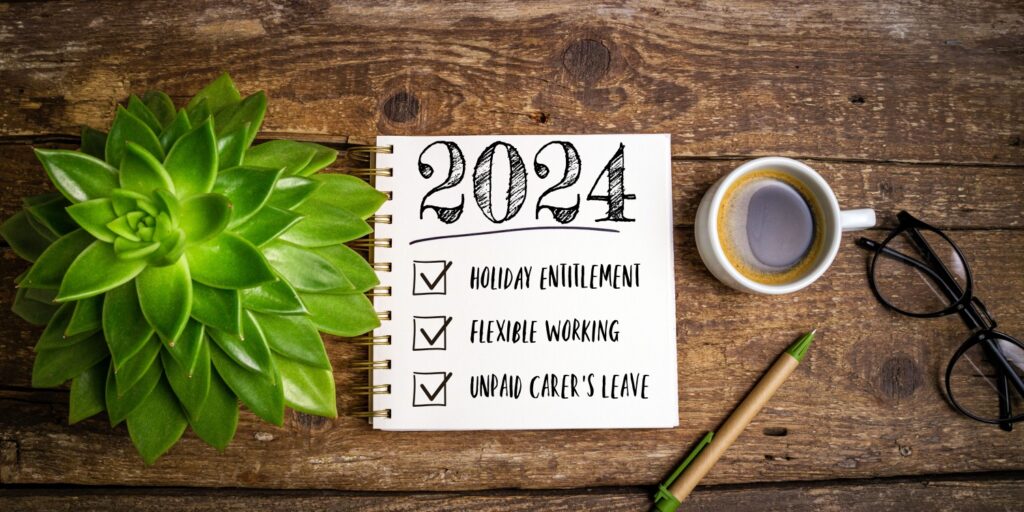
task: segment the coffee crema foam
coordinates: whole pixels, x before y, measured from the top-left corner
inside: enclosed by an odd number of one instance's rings
[[[790,174],[772,169],[752,171],[733,182],[723,195],[717,215],[717,233],[724,253],[732,266],[745,277],[762,284],[777,285],[792,282],[804,276],[816,262],[823,246],[824,232],[822,209],[805,185]]]

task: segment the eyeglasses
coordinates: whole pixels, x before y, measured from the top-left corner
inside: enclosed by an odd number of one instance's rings
[[[865,238],[857,239],[857,245],[873,252],[869,266],[869,279],[872,290],[879,301],[889,308],[907,316],[925,318],[958,314],[972,333],[954,353],[946,369],[945,384],[947,399],[954,409],[975,420],[1000,426],[1003,430],[1010,431],[1014,422],[1024,420],[1024,344],[1011,336],[996,330],[997,324],[980,299],[973,295],[973,280],[970,268],[960,248],[943,232],[915,218],[904,210],[897,215],[899,225],[881,243]]]

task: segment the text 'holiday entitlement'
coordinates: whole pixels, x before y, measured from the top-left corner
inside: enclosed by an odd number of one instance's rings
[[[669,135],[608,135],[377,137],[376,187],[390,195],[375,217],[391,220],[374,224],[373,260],[383,293],[374,294],[382,325],[374,331],[370,369],[374,428],[394,430],[425,430],[672,427],[679,423],[670,141]]]

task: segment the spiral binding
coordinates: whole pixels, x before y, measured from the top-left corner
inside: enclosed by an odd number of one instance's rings
[[[347,154],[352,161],[368,163],[369,167],[342,167],[341,171],[354,176],[368,178],[373,181],[378,177],[393,177],[393,169],[372,167],[371,159],[377,154],[391,154],[394,146],[358,146],[348,149]],[[351,365],[352,369],[368,372],[369,384],[350,387],[352,394],[367,396],[369,402],[374,395],[389,395],[391,391],[391,384],[373,384],[373,370],[391,370],[391,359],[379,360],[368,359],[352,361]],[[388,238],[378,238],[370,237],[348,243],[351,247],[369,251],[372,259],[375,248],[392,248],[392,240]],[[393,343],[390,335],[376,335],[369,334],[350,339],[353,344],[369,347],[372,356],[372,346],[389,346]],[[391,418],[391,409],[382,409],[374,410],[368,409],[350,413],[355,417],[368,418]],[[381,297],[392,296],[392,286],[380,285],[373,288],[366,294],[370,297]],[[391,224],[393,219],[391,215],[382,214],[370,217],[367,221],[372,224]],[[378,272],[392,272],[392,262],[374,262],[371,267]],[[382,321],[391,321],[392,311],[376,311],[378,319]],[[384,191],[387,200],[391,200],[393,196],[391,191]]]

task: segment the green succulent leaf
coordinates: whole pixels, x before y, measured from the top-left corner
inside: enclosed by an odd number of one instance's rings
[[[65,330],[65,336],[72,336],[83,333],[97,330],[102,328],[102,313],[103,295],[96,296],[84,299],[74,302],[74,310],[68,325]]]
[[[142,271],[136,279],[137,293],[143,315],[156,332],[165,339],[174,340],[181,334],[190,315],[193,298],[191,277],[186,259],[180,257],[175,264],[159,267],[151,266]]]
[[[191,314],[193,318],[210,327],[236,335],[241,334],[241,304],[238,290],[209,287],[198,282],[193,282],[193,304]]]
[[[165,156],[163,148],[159,140],[152,130],[146,123],[119,105],[115,118],[108,135],[105,150],[105,161],[115,168],[120,168],[122,160],[126,152],[126,142],[136,143],[157,159],[162,160]]]
[[[126,261],[119,258],[114,252],[113,245],[99,241],[94,241],[72,262],[60,286],[60,290],[55,300],[59,302],[78,300],[97,295],[117,287],[131,280],[145,268],[145,262],[139,261]],[[103,269],[102,273],[96,270]]]
[[[74,424],[100,413],[106,409],[104,396],[105,380],[110,362],[105,359],[86,370],[73,379],[69,395],[69,409],[68,424]]]
[[[267,205],[287,210],[289,210],[299,205],[312,195],[322,184],[311,179],[295,176],[283,176],[277,182]]]
[[[154,113],[135,95],[131,95],[129,99],[127,110],[133,115],[141,120],[155,133],[159,133],[162,129],[161,123]]]
[[[249,312],[243,312],[243,336],[238,336],[215,329],[208,329],[207,333],[227,355],[231,357],[235,362],[249,370],[273,377],[273,368],[269,348],[263,332],[258,324]]]
[[[109,367],[104,392],[108,416],[111,426],[115,426],[125,420],[130,413],[138,407],[141,403],[152,391],[162,377],[163,371],[162,366],[154,364],[150,366],[142,378],[133,386],[122,394],[119,394],[116,383],[116,379],[113,364]]]
[[[49,240],[37,232],[30,222],[28,213],[24,211],[19,211],[0,225],[0,234],[18,256],[30,262],[35,262],[50,244]]]
[[[184,110],[180,110],[173,119],[170,124],[165,127],[159,136],[159,140],[166,153],[170,151],[179,139],[191,130],[191,124],[188,115]]]
[[[49,201],[33,205],[26,209],[35,220],[46,227],[51,231],[61,236],[75,230],[79,227],[73,219],[68,214],[65,208],[69,205],[67,200],[62,197],[58,196]]]
[[[162,338],[165,348],[165,352],[175,359],[188,375],[195,371],[196,365],[199,360],[199,354],[205,339],[205,330],[204,325],[195,320],[190,319],[186,325],[181,335],[175,340],[169,340]],[[194,283],[194,286],[199,284]]]
[[[217,372],[236,396],[258,416],[271,423],[279,426],[283,424],[284,403],[283,386],[280,377],[276,372],[276,367],[273,367],[273,375],[269,376],[249,370],[238,364],[215,344],[210,344],[211,359]]]
[[[176,110],[172,99],[166,94],[160,91],[148,91],[142,97],[142,101],[154,115],[159,122],[160,127],[166,127],[172,123],[176,114]]]
[[[31,382],[32,387],[42,388],[55,387],[77,376],[89,368],[107,357],[103,337],[99,332],[88,337],[84,341],[58,348],[37,351],[34,363]]]
[[[156,336],[152,336],[144,342],[141,349],[134,355],[119,366],[115,366],[115,382],[118,395],[124,395],[133,387],[149,372],[151,367],[159,364],[157,360],[163,346]]]
[[[49,246],[38,258],[21,282],[20,286],[31,288],[58,289],[66,272],[78,255],[95,241],[85,230],[76,230],[62,237]]]
[[[232,105],[236,104],[241,101],[241,95],[235,87],[230,77],[226,72],[219,76],[219,77],[199,91],[189,102],[186,109],[190,112],[198,108],[200,102],[204,101],[210,111],[215,112]]]
[[[35,346],[35,351],[59,349],[82,342],[95,333],[95,331],[70,336],[66,336],[65,332],[69,324],[75,308],[74,303],[67,303],[62,305],[55,313],[50,320]]]
[[[95,238],[111,244],[117,236],[107,225],[118,218],[113,206],[114,202],[109,198],[98,198],[70,205],[67,209],[68,214],[85,230]]]
[[[312,367],[326,370],[330,370],[331,366],[326,353],[323,342],[317,329],[313,322],[303,315],[284,315],[251,313],[259,325],[271,350],[280,355]]]
[[[260,209],[257,214],[233,231],[254,245],[259,247],[276,238],[300,221],[304,217],[292,211],[276,208],[268,205]]]
[[[202,409],[197,416],[190,416],[189,421],[193,429],[200,438],[217,449],[223,451],[235,435],[239,414],[238,399],[217,372],[211,372],[209,391]]]
[[[170,387],[165,379],[160,379],[152,391],[127,417],[127,427],[133,443],[147,465],[151,465],[180,439],[187,426],[187,419]]]
[[[295,175],[306,167],[317,153],[317,149],[311,145],[297,141],[287,140],[273,140],[252,147],[246,151],[243,163],[247,166],[254,166],[275,169],[284,169],[284,176]]]
[[[182,203],[182,215],[180,226],[185,234],[187,243],[192,244],[199,243],[210,239],[219,234],[226,228],[231,217],[232,204],[225,196],[214,193],[204,193],[187,198]]]
[[[150,255],[158,251],[160,247],[160,242],[131,241],[124,238],[117,238],[114,242],[114,250],[119,259],[126,260],[140,259]]]
[[[380,323],[372,304],[364,294],[360,293],[340,295],[314,294],[306,293],[301,295],[302,300],[310,314],[310,318],[319,330],[332,334],[345,337],[357,336],[379,327]]]
[[[307,310],[301,301],[297,292],[283,279],[272,282],[266,283],[259,286],[240,290],[241,302],[245,308],[254,311],[265,313],[288,315],[306,314]]]
[[[297,173],[301,176],[310,176],[327,167],[336,161],[338,155],[338,151],[322,145],[308,142],[302,142],[315,148],[315,152],[313,157],[307,165]]]
[[[358,253],[345,245],[336,245],[334,246],[317,248],[312,250],[328,261],[346,277],[351,283],[353,287],[340,289],[358,292],[366,292],[379,284],[379,280],[371,265]]]
[[[281,172],[277,170],[244,166],[223,170],[218,174],[213,190],[229,199],[233,207],[233,214],[229,226],[237,226],[256,213],[267,201]]]
[[[153,335],[154,331],[142,313],[134,280],[107,292],[103,303],[102,318],[103,330],[112,359],[115,367],[119,367],[138,352],[146,341]]]
[[[188,247],[185,252],[193,279],[203,284],[217,288],[236,289],[253,287],[276,278],[265,258],[251,243],[234,234],[223,232],[215,238],[204,243]]]
[[[310,178],[321,185],[313,194],[313,199],[350,212],[363,219],[367,218],[378,210],[381,205],[387,200],[387,196],[363,180],[350,175],[332,174],[322,174]]]
[[[211,118],[213,115],[206,100],[204,99],[198,102],[194,107],[186,109],[190,124],[194,126],[202,123]]]
[[[60,306],[51,303],[38,301],[28,296],[29,288],[19,288],[16,293],[12,307],[12,311],[21,318],[33,325],[40,326],[47,325]]]
[[[227,169],[242,165],[243,158],[248,144],[249,125],[245,124],[232,131],[219,136],[217,140],[218,156],[219,169]]]
[[[190,371],[187,367],[180,364],[175,358],[165,351],[160,355],[166,378],[182,406],[187,413],[189,418],[200,418],[202,409],[210,390],[211,374],[211,366],[209,348],[206,344],[199,343],[200,349],[194,371]]]
[[[158,159],[141,146],[132,142],[126,142],[126,150],[120,168],[120,184],[122,188],[142,194],[147,195],[159,190],[175,191],[174,185],[171,178]]]
[[[264,246],[262,250],[267,259],[277,272],[297,290],[304,291],[328,291],[341,288],[354,289],[351,282],[336,268],[331,263],[321,256],[310,250],[280,241],[275,241]]]
[[[81,142],[80,151],[101,160],[105,159],[105,149],[107,136],[106,132],[96,130],[83,125],[81,132]]]
[[[280,239],[305,247],[321,247],[343,243],[362,237],[372,232],[372,228],[363,220],[351,212],[314,200],[310,200],[297,207],[294,211],[303,215],[304,219],[296,225],[281,235]]]
[[[25,211],[26,215],[26,219],[29,226],[36,234],[48,243],[51,243],[60,237],[55,232],[42,223],[36,220],[34,216],[27,211]]]
[[[60,302],[74,300],[78,300],[102,293],[117,287],[131,280],[145,268],[146,262],[139,260],[121,260],[114,252],[113,245],[100,241],[95,241],[84,250],[71,264],[66,275],[63,280],[56,300]],[[104,269],[98,273],[97,269]]]
[[[314,368],[286,358],[280,357],[274,359],[279,369],[283,387],[285,404],[293,409],[310,414],[332,418],[337,417],[335,386],[333,374],[330,370]]]
[[[251,145],[262,123],[266,111],[267,101],[265,94],[261,91],[244,98],[241,102],[215,111],[215,125],[218,136],[230,133],[248,124],[248,130],[245,141],[245,147]]]
[[[56,188],[69,200],[75,203],[109,196],[112,190],[118,186],[117,169],[99,159],[78,151],[62,150],[35,149],[35,153]]]
[[[217,176],[218,162],[218,156],[217,145],[211,120],[208,120],[180,138],[169,152],[164,162],[164,166],[174,184],[174,188],[179,198],[186,198],[192,195],[210,192]]]

